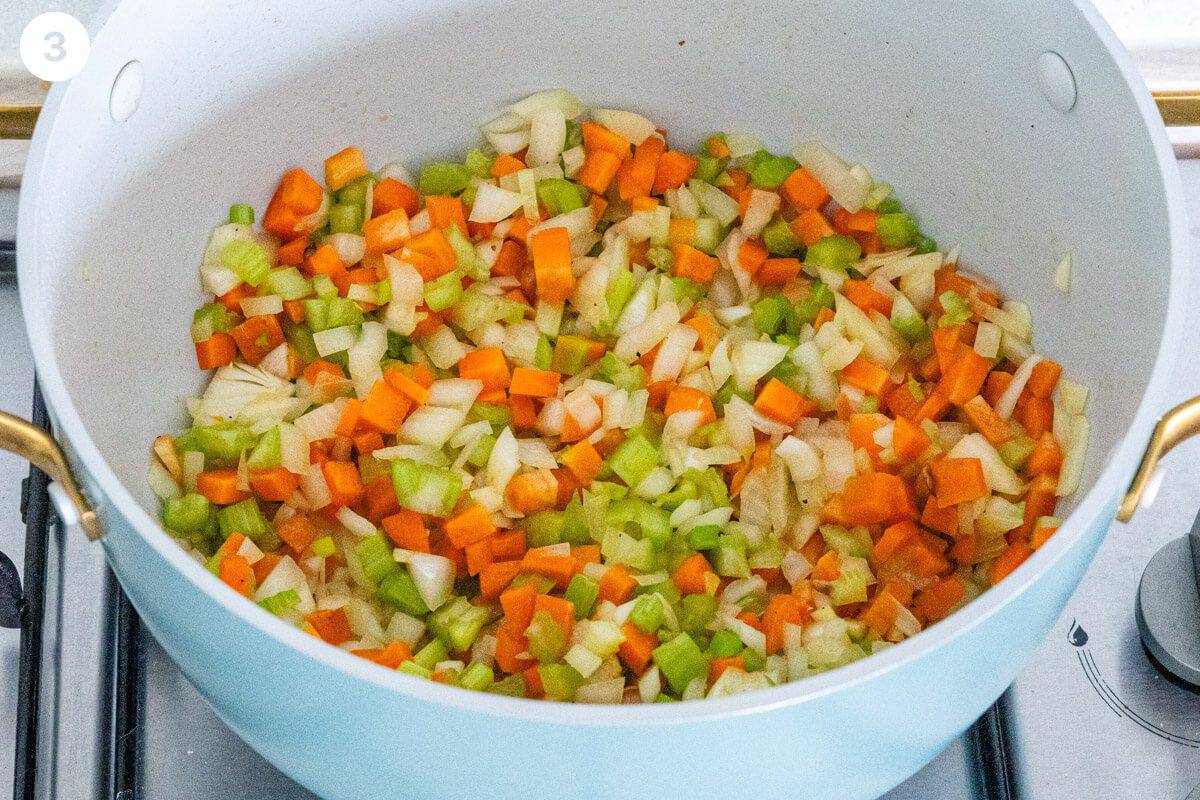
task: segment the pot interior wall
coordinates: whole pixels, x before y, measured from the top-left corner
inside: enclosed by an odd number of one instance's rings
[[[144,484],[147,447],[155,434],[184,425],[182,399],[201,385],[186,327],[200,298],[196,269],[207,235],[232,202],[253,202],[260,214],[282,170],[297,164],[320,176],[322,157],[350,144],[361,145],[373,166],[397,159],[416,167],[425,159],[457,153],[475,141],[475,128],[502,104],[544,87],[569,86],[586,102],[641,110],[669,129],[673,144],[689,151],[710,130],[756,131],[778,152],[814,136],[892,185],[941,245],[961,244],[964,264],[988,273],[1034,309],[1037,347],[1092,389],[1093,442],[1085,481],[1091,482],[1131,421],[1157,353],[1168,289],[1169,246],[1166,211],[1150,141],[1131,95],[1093,32],[1071,3],[994,4],[983,2],[907,4],[742,1],[699,8],[688,2],[550,4],[463,2],[428,10],[419,3],[342,3],[334,14],[319,2],[224,4],[124,3],[96,37],[90,66],[66,89],[42,166],[37,263],[32,272],[41,302],[27,314],[45,314],[71,398],[116,474],[152,509],[156,506]],[[1079,85],[1079,103],[1065,115],[1050,107],[1037,86],[1037,57],[1048,48],[1064,55]],[[137,113],[121,124],[108,115],[108,91],[119,68],[133,58],[145,66],[145,87]],[[1053,266],[1068,251],[1075,257],[1074,289],[1065,297],[1052,287]]]

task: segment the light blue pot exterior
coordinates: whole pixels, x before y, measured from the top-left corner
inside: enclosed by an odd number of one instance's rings
[[[346,0],[333,15],[319,0],[213,4],[126,0],[92,23],[92,58],[80,76],[52,91],[35,136],[22,191],[18,243],[20,289],[32,348],[56,429],[105,522],[104,552],[147,627],[222,718],[267,759],[319,795],[335,800],[466,797],[579,799],[733,797],[867,800],[918,770],[998,698],[1052,625],[1104,536],[1166,397],[1166,379],[1184,313],[1187,230],[1178,173],[1151,100],[1113,36],[1090,8],[1074,0],[792,3],[752,0],[718,7],[679,0],[624,5],[462,0],[431,9],[418,2]],[[758,131],[777,151],[814,136],[893,183],[933,236],[964,245],[964,257],[1032,306],[1039,350],[1066,364],[1068,374],[1091,388],[1092,441],[1082,489],[1059,533],[999,586],[914,638],[847,667],[785,686],[716,701],[612,707],[586,707],[470,693],[385,670],[292,629],[223,586],[161,531],[144,476],[152,436],[181,425],[178,401],[199,389],[185,324],[201,299],[194,270],[209,227],[235,199],[261,207],[281,170],[301,162],[317,175],[321,157],[354,142],[377,164],[400,156],[412,163],[464,145],[497,103],[554,85],[569,86],[586,100],[648,111],[686,148],[712,127]],[[1068,113],[1050,107],[1036,82],[1038,55],[1052,48],[1070,63],[1080,97]],[[143,62],[147,83],[137,112],[123,124],[108,117],[108,94],[114,77],[131,58]],[[1052,267],[1065,251],[1074,254],[1075,278],[1069,297],[1052,287]],[[426,63],[452,64],[452,74],[412,69]]]

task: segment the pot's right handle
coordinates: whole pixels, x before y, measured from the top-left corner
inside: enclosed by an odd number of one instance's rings
[[[66,500],[67,504],[56,502],[56,507],[67,505],[74,508],[77,518],[63,521],[79,526],[91,542],[102,538],[103,532],[99,517],[91,507],[72,471],[60,444],[44,431],[27,421],[5,412],[0,412],[0,449],[15,453],[23,457],[47,474],[52,482],[50,491],[52,495],[60,492],[66,497],[52,498],[57,501]]]
[[[1177,406],[1164,414],[1155,427],[1138,469],[1117,513],[1117,519],[1122,522],[1129,522],[1137,509],[1160,459],[1178,444],[1200,433],[1200,397],[1196,397]]]

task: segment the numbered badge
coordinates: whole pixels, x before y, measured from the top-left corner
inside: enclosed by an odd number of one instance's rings
[[[45,81],[56,82],[70,79],[81,71],[87,59],[90,49],[90,38],[84,26],[72,15],[61,12],[45,12],[31,20],[22,33],[19,47],[22,60],[26,68],[35,76]]]

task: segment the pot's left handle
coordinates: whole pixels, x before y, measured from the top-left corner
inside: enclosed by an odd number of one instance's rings
[[[78,525],[90,541],[98,541],[103,535],[102,525],[96,512],[92,509],[70,467],[59,443],[44,431],[25,420],[4,412],[0,412],[0,449],[15,453],[25,458],[48,475],[52,482],[50,492],[57,508],[68,512],[73,511],[72,518],[63,520],[66,524]]]
[[[1200,435],[1200,397],[1196,397],[1177,406],[1164,414],[1155,427],[1138,469],[1117,513],[1117,519],[1122,522],[1129,522],[1140,504],[1160,460],[1176,445],[1194,436]]]

